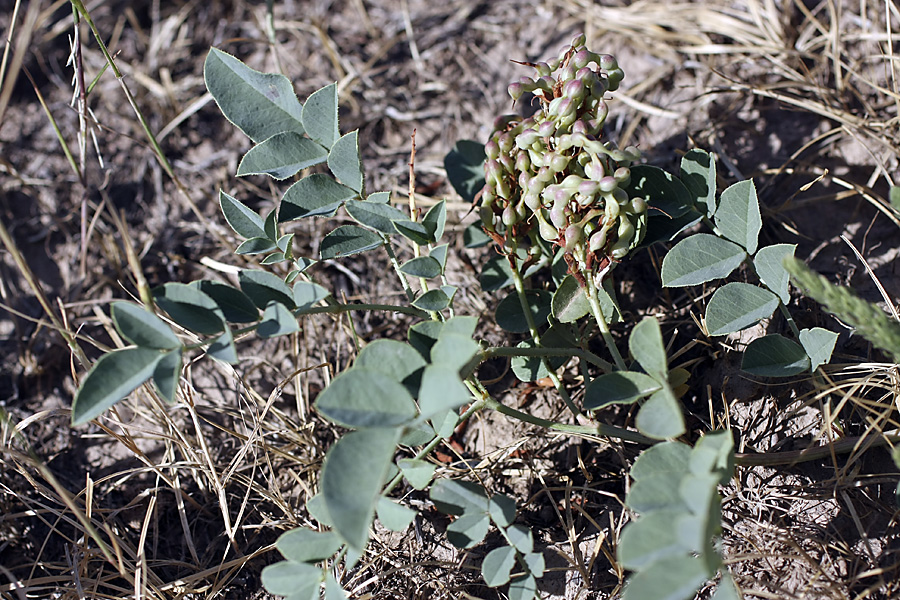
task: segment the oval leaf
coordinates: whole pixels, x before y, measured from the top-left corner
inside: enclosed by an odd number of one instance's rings
[[[272,302],[277,302],[293,309],[293,291],[277,276],[266,271],[258,270],[241,270],[238,276],[242,290],[258,308],[264,309]]]
[[[236,173],[239,176],[262,174],[268,175],[277,180],[283,180],[292,176],[301,170],[325,161],[328,155],[327,151],[319,144],[304,136],[295,132],[290,131],[276,134],[250,149],[241,160]]]
[[[421,310],[434,312],[443,310],[450,304],[451,298],[441,289],[433,289],[423,294],[411,303],[413,306]]]
[[[716,213],[716,165],[709,153],[698,149],[693,149],[686,153],[681,161],[680,170],[680,178],[693,197],[695,208],[710,218]]]
[[[429,492],[429,496],[439,511],[445,514],[460,516],[465,513],[481,513],[487,515],[489,508],[489,499],[482,488],[474,483],[445,479],[441,479],[434,484]]]
[[[332,531],[320,532],[301,527],[284,533],[277,540],[276,547],[286,559],[298,562],[314,562],[328,558],[340,549],[342,542],[338,536]]]
[[[219,282],[208,280],[202,280],[191,283],[214,300],[225,317],[227,321],[234,323],[246,323],[255,322],[259,317],[259,310],[250,298],[241,291],[229,285]]]
[[[350,188],[339,183],[328,175],[321,173],[315,173],[297,182],[287,189],[279,206],[278,221],[283,222],[314,216],[332,216],[345,201],[357,197],[357,193]]]
[[[753,340],[746,348],[743,355],[741,369],[754,375],[769,377],[786,377],[796,375],[810,369],[810,361],[805,349],[795,342],[777,334],[772,334]]]
[[[660,215],[670,219],[675,219],[685,214],[692,206],[692,195],[687,189],[682,182],[669,173],[658,167],[647,165],[639,165],[631,167],[631,176],[629,185],[624,188],[630,198],[638,196],[648,199],[649,211],[647,216]]]
[[[362,192],[363,184],[363,174],[360,160],[358,142],[358,132],[354,130],[338,139],[328,153],[327,162],[329,168],[336,177],[345,185],[358,192]]]
[[[736,269],[747,256],[745,250],[733,243],[719,238],[713,235],[700,233],[686,238],[674,246],[664,258],[661,271],[662,280],[665,287],[681,287],[699,284],[726,277]]]
[[[634,329],[629,338],[629,349],[632,355],[646,372],[657,381],[665,385],[668,380],[667,358],[658,321],[653,317],[647,316]]]
[[[293,298],[297,309],[301,311],[311,307],[330,296],[330,293],[323,287],[315,283],[306,281],[296,281],[293,286]]]
[[[722,192],[714,219],[717,229],[726,237],[744,247],[751,256],[756,252],[758,245],[758,237],[762,223],[756,191],[752,180],[743,180],[732,185]]]
[[[267,238],[265,230],[264,222],[261,216],[236,199],[220,190],[219,196],[220,206],[224,216],[230,227],[239,235],[245,238]]]
[[[682,600],[693,597],[698,589],[712,574],[708,571],[702,558],[693,556],[684,555],[665,558],[655,562],[649,567],[634,574],[627,583],[623,593],[623,600]]]
[[[225,317],[214,300],[198,288],[194,286],[178,283],[168,283],[153,290],[155,302],[178,324],[188,330],[205,335],[216,335],[225,329]]]
[[[289,79],[282,74],[264,74],[249,67],[233,56],[213,47],[204,62],[204,78],[206,86],[227,119],[238,127],[255,142],[259,143],[278,133],[291,131],[303,135],[302,106],[297,98]]]
[[[434,278],[440,276],[441,272],[441,266],[439,262],[430,256],[421,256],[412,259],[402,265],[399,269],[404,273],[415,277],[430,278]]]
[[[765,318],[770,317],[779,304],[779,299],[771,292],[758,286],[737,282],[731,282],[716,291],[708,303],[706,315],[706,326],[710,336],[726,335],[746,328]]]
[[[473,202],[476,194],[485,186],[484,163],[486,157],[483,144],[469,140],[459,140],[444,159],[444,163],[448,178],[455,191],[467,202]]]
[[[652,395],[641,407],[635,419],[635,425],[644,435],[657,439],[667,439],[677,437],[685,432],[685,426],[680,404],[668,387],[664,387]]]
[[[361,350],[354,363],[354,368],[365,368],[376,371],[385,375],[397,382],[409,385],[415,383],[414,389],[418,391],[418,382],[422,371],[427,363],[419,352],[411,345],[388,339],[379,339],[367,345]]]
[[[393,225],[394,221],[403,221],[408,219],[406,214],[393,206],[373,202],[367,199],[366,201],[348,200],[344,206],[351,217],[361,224],[381,232],[387,235],[393,235],[397,233]]]
[[[562,281],[553,295],[551,307],[553,316],[561,323],[568,323],[576,321],[590,312],[590,305],[585,290],[573,276],[567,275]]]
[[[411,395],[401,383],[382,373],[370,368],[354,367],[341,374],[323,391],[319,395],[315,402],[316,409],[323,416],[334,422],[347,427],[394,427],[411,421],[417,413],[415,404]]]
[[[268,305],[264,311],[262,318],[257,328],[257,335],[262,338],[271,338],[289,334],[299,332],[300,330],[296,317],[282,304],[273,300]]]
[[[402,459],[397,463],[400,469],[406,479],[413,488],[417,490],[422,490],[426,488],[431,481],[436,470],[436,466],[423,460],[413,459]]]
[[[470,514],[466,513],[455,520],[446,528],[447,539],[455,546],[459,548],[469,548],[473,547],[482,541],[487,534],[490,527],[490,520],[488,516],[484,514]]]
[[[823,328],[804,329],[800,331],[799,339],[810,360],[810,367],[811,371],[815,371],[818,367],[829,362],[837,340],[838,334]]]
[[[338,533],[348,545],[359,551],[363,550],[368,540],[369,529],[374,516],[376,504],[387,476],[400,434],[399,428],[367,428],[348,433],[332,446],[327,454],[321,473],[320,484],[328,515]]]
[[[119,301],[112,304],[111,309],[111,315],[117,330],[126,340],[140,347],[163,350],[170,350],[180,347],[181,343],[166,323],[156,315],[138,305],[128,302]]]
[[[90,421],[121,400],[153,376],[156,367],[165,355],[155,350],[137,347],[118,350],[102,355],[82,381],[73,401],[72,408],[72,425],[76,426]]]
[[[323,260],[348,256],[364,252],[380,246],[384,243],[380,235],[372,231],[353,225],[344,225],[337,228],[325,236],[320,246],[320,255]]]
[[[617,550],[617,558],[624,568],[634,570],[641,569],[664,557],[685,553],[679,539],[677,529],[672,525],[686,513],[680,511],[664,509],[647,513],[625,526],[620,538]]]
[[[400,532],[404,531],[414,519],[417,513],[413,510],[387,498],[383,497],[378,499],[377,510],[377,515],[379,520],[384,527],[391,531]]]
[[[491,550],[483,559],[481,571],[486,584],[490,587],[497,587],[503,585],[509,581],[511,572],[516,563],[516,549],[510,546],[504,546]]]
[[[435,364],[427,366],[424,371],[418,400],[422,417],[427,418],[458,407],[472,400],[471,393],[461,380],[457,369],[442,365]]]
[[[516,292],[512,292],[499,303],[495,312],[496,323],[505,330],[514,333],[525,333],[529,331],[528,322],[519,297]],[[551,312],[552,295],[544,290],[529,289],[525,293],[526,297],[535,325],[539,327],[546,322]]]
[[[613,372],[599,376],[587,386],[583,403],[585,410],[596,410],[611,404],[619,404],[632,403],[659,390],[661,386],[657,381],[645,374],[636,372]]]
[[[335,142],[340,136],[338,128],[338,106],[337,85],[332,83],[316,91],[310,95],[302,109],[302,120],[303,126],[310,137],[327,149],[331,149]]]
[[[279,595],[288,596],[293,600],[312,600],[319,597],[319,590],[323,575],[322,569],[310,564],[291,561],[282,561],[265,567],[261,574],[263,585],[268,592]]]
[[[180,348],[163,354],[153,373],[153,382],[158,392],[165,402],[169,404],[174,404],[180,376],[183,364],[182,361],[182,351]]]
[[[759,249],[754,258],[754,266],[758,276],[764,285],[779,297],[782,303],[786,304],[790,301],[789,286],[789,274],[783,265],[784,259],[789,256],[793,256],[796,248],[796,244],[776,244]]]

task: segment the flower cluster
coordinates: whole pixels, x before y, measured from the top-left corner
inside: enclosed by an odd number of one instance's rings
[[[541,251],[536,237],[563,248],[571,271],[577,275],[586,271],[604,272],[640,243],[646,227],[647,204],[644,198],[630,197],[626,190],[630,180],[630,165],[641,156],[636,147],[619,148],[611,141],[602,141],[602,130],[609,111],[604,95],[617,89],[624,75],[613,56],[593,53],[584,46],[586,36],[580,35],[553,60],[539,63],[522,63],[533,67],[537,74],[510,84],[508,91],[514,102],[529,92],[540,102],[539,110],[531,116],[503,115],[496,120],[492,134],[486,145],[485,184],[480,197],[481,218],[485,229],[503,248],[530,246],[532,254]]]

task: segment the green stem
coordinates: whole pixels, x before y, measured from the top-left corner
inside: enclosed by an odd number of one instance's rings
[[[381,234],[382,238],[384,241],[384,247],[387,253],[392,266],[400,281],[409,301],[412,302],[415,300],[415,294],[410,285],[406,276],[400,269],[400,265],[396,257],[389,239],[386,235]]]
[[[517,261],[513,260],[511,265],[511,270],[516,291],[532,338],[536,347],[541,347],[540,336],[537,329],[527,298],[523,279],[518,267]],[[566,405],[576,417],[582,413],[573,402],[561,380],[544,355],[541,361],[555,387]]]
[[[784,303],[779,302],[779,308],[781,312],[785,318],[793,333],[795,337],[799,340],[800,336],[800,332],[798,327]]]
[[[592,363],[597,366],[606,371],[610,371],[614,370],[613,365],[592,353],[586,350],[578,348],[565,348],[547,347],[533,348],[511,347],[492,347],[486,349],[482,352],[484,360],[496,357],[541,357],[564,356],[568,357],[573,356]]]
[[[792,465],[826,458],[836,455],[849,453],[860,447],[867,448],[877,447],[892,443],[900,443],[900,435],[894,434],[885,434],[878,436],[860,436],[842,439],[832,443],[809,447],[802,450],[770,453],[735,453],[735,464],[745,466],[775,466]]]
[[[592,272],[585,270],[586,282],[586,294],[588,299],[592,314],[599,328],[605,343],[612,356],[617,368],[622,371],[626,371],[627,367],[618,349],[610,331],[598,299],[596,282]]]

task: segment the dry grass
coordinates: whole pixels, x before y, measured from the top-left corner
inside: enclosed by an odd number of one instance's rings
[[[210,45],[226,49],[260,70],[281,70],[293,79],[301,97],[329,81],[339,81],[344,129],[359,128],[372,189],[405,191],[410,134],[417,129],[417,176],[423,201],[446,194],[442,158],[458,138],[482,139],[494,116],[510,109],[504,83],[520,74],[510,59],[541,59],[583,29],[592,47],[615,53],[628,74],[611,119],[611,135],[642,147],[650,162],[674,169],[678,151],[694,145],[716,151],[723,182],[754,176],[767,212],[766,243],[793,242],[816,269],[890,304],[900,291],[893,269],[899,217],[886,198],[898,167],[897,7],[893,3],[783,0],[602,3],[579,0],[448,2],[361,0],[274,3],[224,2],[89,2],[88,9],[124,78],[116,81],[83,20],[77,31],[68,2],[6,0],[0,19],[5,45],[0,60],[0,238],[5,249],[0,266],[0,598],[266,598],[259,581],[261,567],[277,559],[271,545],[283,530],[310,523],[303,503],[315,492],[320,459],[338,433],[310,409],[310,400],[356,353],[355,338],[403,337],[408,322],[379,316],[304,319],[302,334],[264,345],[246,341],[237,371],[204,360],[187,365],[175,408],[143,388],[93,426],[72,431],[67,414],[76,381],[100,351],[123,345],[105,314],[112,298],[139,297],[159,282],[231,277],[216,265],[242,265],[214,201],[218,188],[265,207],[279,192],[267,180],[231,176],[247,141],[218,115],[202,83],[201,63]],[[742,468],[725,498],[726,554],[747,598],[900,598],[895,504],[896,469],[883,450],[862,446],[855,452],[803,465]],[[705,300],[659,292],[657,250],[624,265],[617,284],[628,315],[661,314],[694,377],[686,402],[695,430],[730,423],[744,451],[794,451],[844,435],[878,436],[897,427],[897,366],[880,363],[858,339],[842,341],[838,363],[798,386],[766,386],[744,379],[723,347],[698,337],[692,319]],[[475,475],[492,489],[516,495],[523,520],[537,531],[551,568],[543,592],[554,599],[616,597],[626,574],[614,560],[617,538],[629,515],[621,508],[636,448],[605,440],[573,441],[489,414],[475,419],[462,439],[468,471],[442,467],[444,475]],[[446,524],[426,510],[408,536],[379,530],[360,567],[342,580],[354,598],[492,598],[476,572],[482,549],[459,554],[439,533]],[[324,282],[348,298],[377,301],[395,294],[377,262],[355,261],[323,270]],[[497,299],[480,293],[475,276],[482,254],[457,247],[449,267],[460,288],[459,312],[487,316]],[[505,376],[490,391],[541,416],[563,415],[561,402],[544,389],[526,390]],[[301,224],[297,236],[306,254],[314,254],[324,232],[314,224]],[[804,326],[836,323],[802,300]],[[492,342],[505,339],[485,318],[478,332]],[[618,409],[601,416],[624,424],[634,415]],[[424,507],[422,495],[409,494],[410,505]],[[860,258],[839,237],[852,239]]]

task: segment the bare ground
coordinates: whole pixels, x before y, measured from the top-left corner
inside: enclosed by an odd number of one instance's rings
[[[0,82],[0,214],[13,239],[0,256],[0,404],[11,416],[0,428],[0,598],[263,598],[260,569],[279,558],[271,545],[283,530],[310,522],[303,503],[314,493],[321,459],[338,432],[309,408],[317,391],[354,358],[353,338],[402,337],[409,322],[383,315],[309,318],[291,340],[243,343],[237,371],[204,361],[185,370],[180,403],[168,408],[143,389],[95,426],[71,429],[68,411],[81,368],[47,317],[52,310],[91,358],[121,342],[105,316],[109,301],[136,294],[134,258],[149,284],[227,277],[210,261],[243,266],[215,200],[219,188],[257,206],[272,206],[280,192],[266,179],[232,177],[249,141],[221,117],[203,86],[202,63],[210,45],[222,48],[260,70],[287,73],[301,98],[330,81],[339,82],[344,130],[359,128],[370,189],[391,189],[402,205],[407,184],[410,136],[416,134],[419,198],[451,198],[456,233],[473,218],[446,185],[442,159],[458,138],[484,140],[494,116],[510,110],[505,84],[523,73],[510,59],[537,61],[584,30],[591,48],[616,54],[627,75],[607,131],[623,143],[638,143],[650,163],[675,170],[679,152],[695,146],[717,153],[722,184],[753,176],[764,205],[764,242],[794,243],[815,269],[877,301],[879,280],[891,302],[900,294],[896,268],[898,218],[885,199],[897,169],[896,6],[851,2],[593,2],[574,0],[467,2],[360,0],[275,3],[271,21],[264,2],[97,1],[87,5],[173,170],[169,174],[155,157],[118,81],[106,71],[90,92],[84,161],[78,151],[79,116],[71,106],[73,14],[67,3],[0,1],[0,27],[12,41],[6,79]],[[883,448],[780,468],[742,468],[724,493],[725,553],[746,598],[898,598],[897,470]],[[710,340],[695,325],[708,294],[660,289],[658,265],[665,250],[655,247],[616,270],[626,324],[655,313],[693,379],[684,401],[693,434],[730,424],[742,452],[796,451],[830,435],[896,429],[897,370],[807,299],[796,300],[800,327],[824,324],[842,332],[835,363],[819,379],[779,384],[748,379],[738,371],[740,339]],[[441,469],[447,474],[476,475],[493,490],[517,496],[521,522],[536,530],[551,569],[540,589],[547,598],[611,598],[619,593],[625,574],[614,560],[616,540],[629,515],[622,509],[629,467],[640,448],[610,440],[573,440],[487,413],[473,420]],[[447,523],[413,492],[409,503],[425,509],[411,532],[401,535],[379,530],[360,568],[343,576],[355,598],[494,598],[476,569],[492,541],[463,554],[440,535]],[[459,312],[480,316],[479,334],[492,343],[515,342],[490,322],[498,297],[480,292],[476,272],[490,250],[466,251],[458,239],[451,255],[451,277],[460,288]],[[377,257],[326,267],[320,275],[336,294],[378,302],[396,295]],[[508,374],[490,388],[497,398],[542,416],[566,416],[552,391],[523,385]],[[126,577],[110,566],[77,517],[83,514],[113,545]],[[104,59],[82,23],[83,64],[88,83],[103,70]],[[299,252],[312,256],[325,232],[315,224],[298,225]],[[69,164],[37,92],[43,97],[83,176]],[[627,426],[634,414],[619,408],[597,418]],[[484,364],[483,373],[502,376],[505,364]],[[577,390],[574,368],[565,378]],[[874,271],[869,275],[853,247]]]

